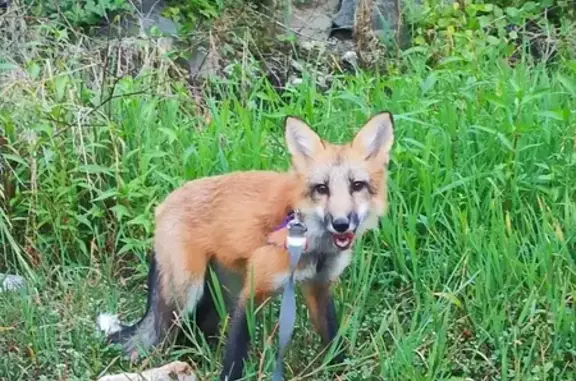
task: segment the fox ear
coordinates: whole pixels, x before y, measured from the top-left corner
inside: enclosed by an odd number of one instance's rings
[[[376,160],[381,161],[383,165],[387,164],[390,150],[394,141],[393,120],[392,114],[388,112],[381,112],[371,117],[356,135],[352,143],[352,147],[363,155],[366,160]]]
[[[285,121],[285,137],[288,149],[294,160],[302,162],[305,162],[309,160],[323,149],[323,144],[319,136],[302,120],[292,116],[288,116]]]

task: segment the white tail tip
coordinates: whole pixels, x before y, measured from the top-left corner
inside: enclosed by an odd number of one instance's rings
[[[121,323],[117,315],[110,314],[106,313],[101,313],[97,318],[97,327],[107,335],[108,335],[121,331],[122,327]]]

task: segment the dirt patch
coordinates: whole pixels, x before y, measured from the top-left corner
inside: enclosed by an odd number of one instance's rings
[[[367,64],[359,61],[359,47],[353,39],[342,39],[332,36],[334,16],[343,3],[339,0],[315,0],[302,4],[295,4],[288,10],[281,8],[272,9],[250,2],[242,2],[238,7],[225,9],[219,17],[208,25],[200,26],[190,35],[179,34],[180,25],[162,16],[163,1],[142,1],[142,8],[132,14],[114,18],[111,22],[94,28],[75,45],[69,43],[66,49],[75,49],[69,53],[76,58],[96,53],[112,77],[120,77],[127,74],[136,75],[144,69],[161,65],[170,66],[170,71],[181,77],[185,76],[194,87],[202,87],[214,80],[225,80],[232,77],[242,79],[240,86],[248,86],[264,74],[277,90],[281,91],[302,82],[303,72],[311,74],[316,80],[320,88],[328,88],[334,74],[357,69],[359,64]],[[5,17],[15,23],[22,19],[23,13],[10,9]],[[380,49],[376,43],[369,49]]]
[[[338,0],[324,0],[293,7],[289,19],[282,21],[281,11],[277,11],[276,16],[270,16],[270,12],[264,13],[252,6],[246,5],[239,9],[225,11],[223,15],[211,26],[209,41],[202,46],[202,55],[191,60],[191,78],[203,79],[207,76],[225,78],[235,69],[242,71],[245,76],[260,75],[259,71],[264,72],[274,87],[281,90],[301,82],[303,71],[313,75],[321,88],[328,87],[333,74],[357,69],[357,47],[354,40],[342,40],[330,36],[332,25],[330,15],[338,5]]]

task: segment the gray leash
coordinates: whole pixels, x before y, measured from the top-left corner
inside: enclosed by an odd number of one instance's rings
[[[288,236],[286,240],[286,246],[289,252],[290,260],[290,272],[288,280],[284,288],[280,309],[279,324],[279,352],[275,369],[272,378],[273,381],[281,381],[283,378],[283,359],[294,329],[296,310],[294,284],[294,274],[299,260],[306,247],[306,239],[305,234],[307,230],[305,225],[300,219],[298,211],[295,211],[293,219],[288,222],[287,226],[288,232]]]

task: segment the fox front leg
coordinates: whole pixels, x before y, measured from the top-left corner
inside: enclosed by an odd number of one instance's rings
[[[260,306],[267,298],[278,291],[282,283],[278,281],[288,275],[289,269],[289,259],[283,248],[272,245],[267,245],[256,250],[249,259],[243,287],[234,310],[229,331],[223,363],[223,369],[220,376],[221,381],[231,381],[243,378],[244,362],[247,358],[250,345],[250,338],[247,319],[246,308],[248,301],[253,300],[255,308]]]
[[[329,282],[310,282],[302,286],[302,290],[305,301],[310,314],[311,321],[313,326],[322,339],[323,345],[327,347],[332,344],[337,335],[339,323],[337,318],[334,300],[331,293]],[[342,363],[346,357],[344,352],[340,351],[330,363],[335,364]]]

